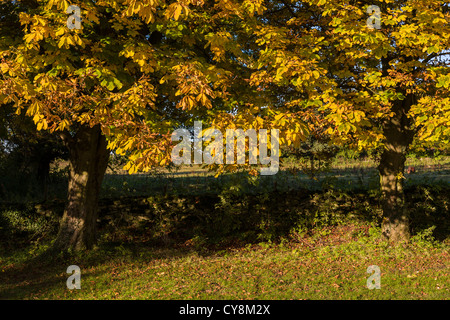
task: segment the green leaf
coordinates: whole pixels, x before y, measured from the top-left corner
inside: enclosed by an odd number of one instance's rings
[[[108,82],[107,86],[106,86],[108,90],[112,91],[115,88],[114,81],[109,81],[111,82]]]

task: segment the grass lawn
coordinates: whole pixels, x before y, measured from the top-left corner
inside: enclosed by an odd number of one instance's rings
[[[272,299],[448,299],[450,295],[450,257],[448,244],[427,241],[417,236],[410,243],[394,247],[379,239],[379,229],[368,224],[355,224],[324,228],[305,234],[296,234],[275,244],[268,242],[213,250],[187,243],[183,246],[162,248],[139,245],[114,245],[110,243],[102,245],[87,254],[58,257],[51,261],[33,260],[25,250],[0,258],[0,299]],[[69,276],[66,272],[67,267],[74,264],[81,268],[81,290],[67,290],[66,281]],[[366,271],[369,265],[377,265],[381,270],[381,289],[368,290],[366,281],[370,275]]]
[[[63,207],[66,189],[62,175],[49,186],[49,200],[37,203],[33,195],[13,193],[20,196],[1,205],[0,212],[0,299],[250,299],[273,300],[298,299],[428,299],[448,300],[450,296],[450,195],[448,162],[437,164],[437,170],[426,169],[429,163],[413,162],[417,173],[406,176],[406,197],[412,220],[412,238],[410,243],[393,246],[381,240],[380,231],[381,214],[377,192],[377,177],[370,162],[363,168],[354,169],[348,164],[312,179],[304,175],[290,176],[281,172],[276,178],[269,176],[256,182],[236,174],[225,175],[217,179],[206,173],[189,173],[153,175],[108,175],[104,181],[99,216],[99,246],[84,254],[73,254],[42,259],[40,255],[55,237]],[[66,287],[67,269],[72,264],[81,268],[81,290],[70,290]],[[381,289],[369,290],[367,267],[377,265],[381,271]]]

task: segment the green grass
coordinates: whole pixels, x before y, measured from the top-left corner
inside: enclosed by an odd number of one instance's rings
[[[159,248],[134,245],[125,245],[99,247],[85,255],[75,255],[58,258],[52,262],[34,261],[19,254],[2,262],[0,277],[0,298],[7,299],[274,299],[448,299],[450,292],[450,259],[448,246],[414,238],[411,243],[393,247],[379,239],[379,230],[367,224],[357,224],[317,230],[307,235],[297,234],[278,243],[262,243],[220,250],[196,249],[189,245],[178,248]],[[81,269],[81,290],[69,290],[66,286],[66,267],[76,263]],[[366,285],[369,275],[366,271],[369,265],[378,265],[381,270],[381,289],[369,290]]]

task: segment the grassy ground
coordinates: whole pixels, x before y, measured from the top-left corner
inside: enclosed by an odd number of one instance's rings
[[[3,261],[0,277],[0,298],[5,299],[306,299],[447,299],[450,295],[450,264],[449,247],[415,237],[410,244],[393,247],[379,240],[379,230],[367,224],[318,229],[307,235],[298,234],[288,242],[256,244],[222,250],[196,249],[188,245],[177,248],[155,248],[143,246],[113,246],[101,247],[85,255],[61,257],[51,262],[28,260],[26,253],[17,254],[8,262]],[[73,263],[81,268],[81,290],[69,290],[66,286],[66,268]],[[369,265],[378,265],[381,270],[381,289],[368,290],[366,281],[370,275],[366,271]]]
[[[413,236],[410,243],[392,247],[380,238],[380,211],[377,190],[377,178],[372,163],[361,164],[355,169],[349,162],[313,179],[305,175],[292,176],[282,173],[275,178],[270,176],[258,181],[249,180],[238,174],[221,176],[218,180],[195,167],[193,175],[186,167],[179,174],[163,173],[156,175],[120,175],[111,173],[105,178],[98,224],[99,230],[99,245],[93,250],[83,254],[68,254],[50,258],[40,256],[54,239],[64,204],[57,192],[65,193],[60,180],[50,187],[52,197],[46,202],[31,202],[25,197],[0,206],[0,299],[447,299],[450,295],[450,204],[449,171],[447,162],[421,163],[411,159],[417,173],[406,176],[408,209],[411,214]],[[66,286],[68,265],[78,265],[81,269],[81,290],[69,290]],[[366,268],[376,264],[381,270],[381,289],[368,290]]]

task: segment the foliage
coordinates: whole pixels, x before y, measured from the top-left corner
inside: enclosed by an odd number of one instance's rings
[[[442,147],[448,139],[448,67],[439,57],[445,54],[449,45],[448,8],[439,1],[380,1],[383,23],[381,30],[366,28],[366,5],[361,6],[340,1],[245,1],[241,2],[167,1],[142,2],[125,0],[95,3],[81,1],[79,5],[84,18],[81,30],[71,30],[65,25],[68,2],[53,0],[27,7],[25,3],[4,1],[4,10],[14,12],[18,16],[4,15],[9,20],[2,39],[1,90],[3,103],[12,102],[18,113],[24,111],[33,118],[39,129],[54,131],[75,129],[77,124],[100,124],[109,141],[109,146],[130,159],[127,169],[131,172],[169,163],[169,132],[179,125],[189,125],[188,119],[200,118],[219,128],[249,128],[276,127],[282,131],[281,145],[298,145],[310,132],[328,135],[334,143],[353,147],[360,150],[377,147],[383,143],[383,121],[392,116],[390,108],[392,102],[413,93],[417,98],[409,115],[414,118],[419,140],[425,145],[439,142]]]
[[[99,227],[100,243],[148,243],[158,245],[170,246],[182,243],[196,243],[202,246],[225,246],[231,243],[252,243],[264,241],[279,241],[284,238],[296,240],[299,236],[313,233],[318,230],[355,223],[372,223],[378,227],[381,222],[381,211],[377,194],[366,190],[347,191],[335,189],[330,189],[319,192],[305,189],[287,192],[269,191],[264,193],[228,192],[225,187],[221,193],[189,195],[178,194],[158,195],[150,197],[131,197],[111,200],[107,198],[100,201]],[[443,241],[449,237],[448,196],[448,187],[413,186],[405,191],[410,204],[408,209],[411,214],[413,241],[433,237],[438,241]],[[64,207],[62,200],[51,203],[41,204],[35,208],[6,207],[2,212],[2,231],[6,240],[13,235],[20,235],[25,244],[30,239],[39,239],[43,241],[54,234]]]
[[[302,2],[286,1],[282,3],[269,2],[271,6],[268,10],[277,13],[267,16],[272,25],[260,22],[258,43],[261,47],[258,69],[252,76],[253,84],[261,86],[268,90],[287,88],[284,100],[289,101],[275,111],[281,115],[274,122],[281,127],[287,123],[278,120],[283,112],[294,113],[299,120],[311,119],[310,128],[327,133],[334,143],[361,151],[379,148],[384,143],[383,128],[386,119],[392,116],[390,109],[391,103],[396,100],[404,100],[407,95],[413,94],[418,97],[409,115],[415,119],[417,133],[415,145],[434,142],[433,146],[445,149],[448,138],[448,115],[445,111],[449,104],[445,87],[441,82],[448,72],[448,65],[438,57],[448,54],[449,40],[448,33],[441,31],[448,27],[448,7],[443,8],[440,1],[424,2],[380,2],[383,24],[380,30],[370,29],[365,26],[367,18],[364,5],[332,1],[317,2],[313,1]],[[432,115],[427,113],[437,111]]]
[[[131,173],[141,170],[147,170],[154,165],[167,165],[170,161],[171,131],[189,119],[220,117],[221,112],[231,111],[236,103],[245,101],[248,95],[237,88],[244,87],[245,55],[238,45],[232,44],[230,31],[235,30],[234,37],[247,38],[249,24],[245,18],[261,11],[260,4],[251,2],[229,5],[226,1],[215,3],[200,1],[156,1],[146,2],[125,0],[96,2],[82,1],[78,2],[83,20],[81,29],[70,29],[66,26],[68,2],[53,0],[33,3],[3,1],[0,88],[0,103],[13,103],[17,114],[25,113],[33,119],[38,129],[53,132],[75,132],[80,125],[100,125],[103,133],[108,139],[110,148],[120,155],[126,155],[129,161],[126,167]]]

